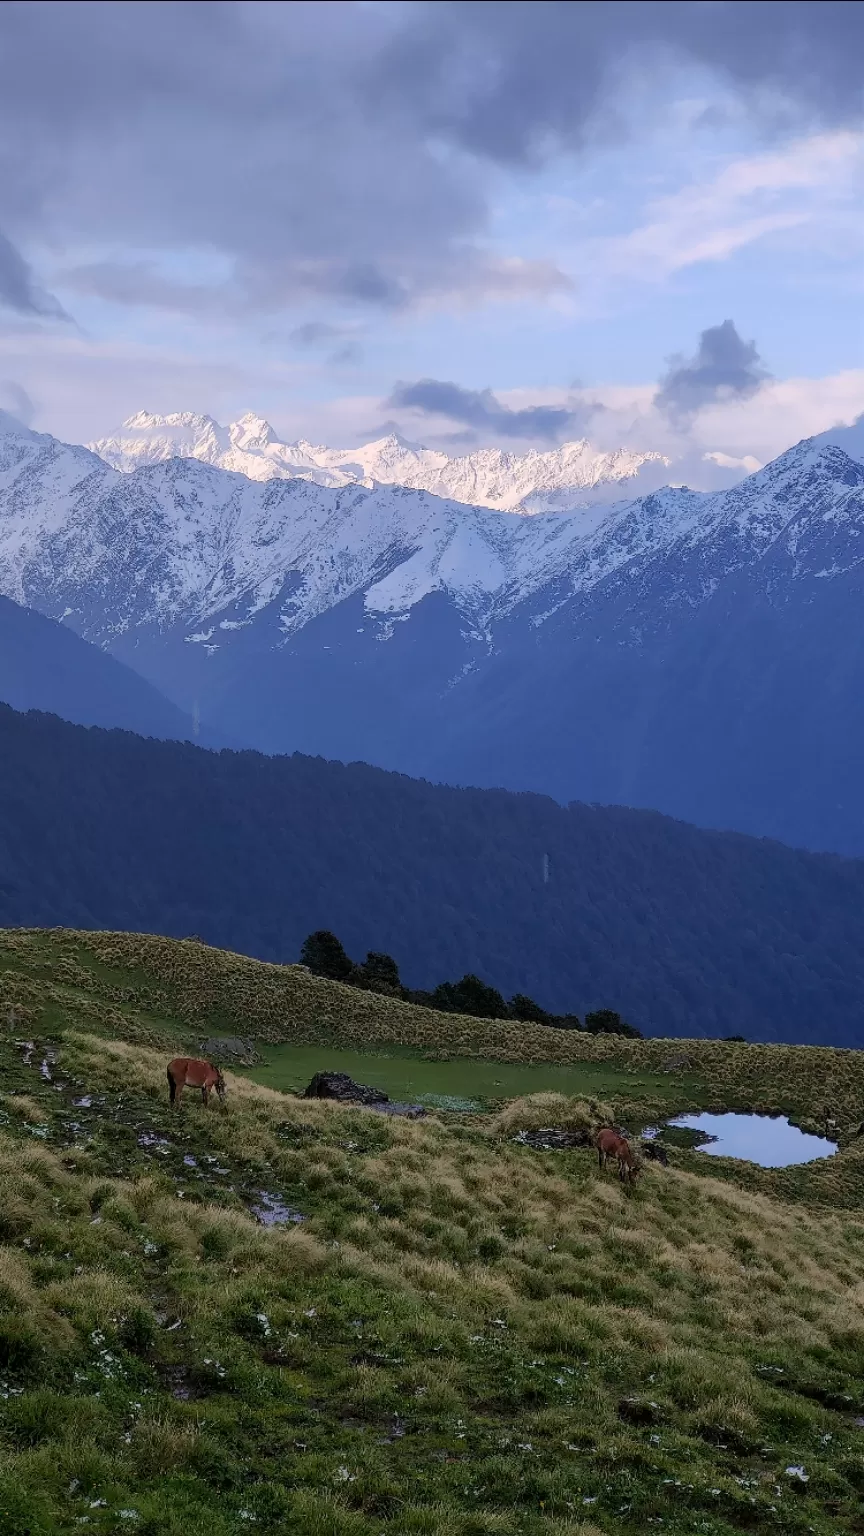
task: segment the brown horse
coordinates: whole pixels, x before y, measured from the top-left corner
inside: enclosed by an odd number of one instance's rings
[[[598,1152],[599,1167],[603,1169],[610,1158],[614,1158],[618,1163],[619,1178],[622,1182],[633,1183],[641,1171],[641,1166],[634,1154],[626,1138],[611,1128],[603,1128],[594,1136],[593,1143]]]
[[[183,1090],[187,1086],[201,1090],[203,1105],[208,1106],[211,1091],[215,1088],[218,1097],[224,1104],[225,1094],[225,1083],[221,1070],[204,1060],[179,1056],[169,1063],[167,1069],[171,1105],[179,1109]]]

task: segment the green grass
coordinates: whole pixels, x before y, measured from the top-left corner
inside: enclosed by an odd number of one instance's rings
[[[699,1043],[573,1041],[590,1055],[540,1066],[420,1059],[429,1016],[217,952],[138,936],[20,935],[0,936],[0,1523],[2,1536],[131,1530],[161,1536],[253,1531],[339,1536],[645,1536],[645,1532],[860,1536],[864,1461],[864,1150],[844,1132],[838,1157],[803,1169],[759,1170],[674,1147],[669,1168],[650,1167],[629,1193],[586,1152],[536,1153],[511,1140],[520,1125],[636,1119],[653,1094],[675,1111],[705,1082],[720,1105],[788,1107],[804,1123],[828,1097],[851,1119],[862,1071],[854,1053],[752,1049]],[[228,1110],[167,1107],[165,1054],[211,1030],[217,1018],[233,1033],[306,1041],[304,1063],[331,1067],[363,1022],[377,1021],[376,1053],[360,1059],[395,1073],[477,1071],[476,1083],[521,1087],[573,1070],[587,1097],[580,1101],[543,1092],[488,1114],[397,1122],[357,1108],[305,1101],[230,1073]],[[264,1189],[306,1216],[292,1229],[264,1229],[249,1214]],[[498,1047],[515,1040],[477,1021],[443,1019],[444,1036]],[[386,1035],[402,1020],[405,1054]]]
[[[324,1069],[346,1072],[357,1081],[381,1088],[395,1101],[470,1103],[479,1107],[495,1101],[552,1091],[576,1097],[608,1098],[620,1095],[633,1099],[668,1100],[671,1106],[679,1104],[682,1096],[707,1104],[712,1096],[708,1087],[690,1074],[684,1079],[606,1063],[588,1061],[570,1065],[529,1064],[461,1058],[445,1060],[423,1058],[416,1049],[387,1046],[370,1053],[329,1046],[324,1059],[321,1046],[294,1045],[264,1046],[262,1063],[243,1073],[252,1080],[284,1092],[303,1091],[315,1072]]]

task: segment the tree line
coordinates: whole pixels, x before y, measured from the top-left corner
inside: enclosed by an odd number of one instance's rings
[[[500,990],[486,983],[475,974],[467,973],[458,981],[439,983],[433,990],[411,989],[402,983],[397,962],[390,954],[370,950],[362,963],[353,962],[341,941],[332,931],[321,929],[308,935],[301,948],[300,961],[315,975],[445,1012],[484,1018],[531,1022],[557,1028],[583,1030],[589,1033],[610,1033],[641,1039],[641,1031],[624,1021],[619,1013],[607,1008],[587,1012],[583,1020],[573,1013],[557,1014],[549,1012],[527,995],[518,992],[507,1001]]]

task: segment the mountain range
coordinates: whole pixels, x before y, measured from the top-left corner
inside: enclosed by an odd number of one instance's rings
[[[267,421],[251,412],[225,427],[208,416],[185,412],[161,416],[141,411],[127,419],[117,433],[87,445],[114,468],[127,472],[176,457],[190,458],[261,481],[295,477],[328,487],[402,485],[472,505],[528,514],[590,505],[663,484],[668,477],[668,459],[653,451],[639,452],[622,448],[607,453],[592,447],[587,440],[573,441],[550,450],[515,453],[485,447],[457,457],[409,442],[394,432],[355,448],[335,449],[302,441],[284,443]]]
[[[864,448],[854,428],[805,441],[729,490],[708,494],[677,487],[615,503],[529,516],[478,507],[404,486],[322,485],[300,478],[257,481],[190,458],[171,458],[122,474],[89,451],[29,431],[6,416],[0,424],[0,592],[61,622],[135,670],[214,736],[274,752],[297,750],[368,762],[450,782],[539,790],[559,798],[650,806],[707,826],[730,827],[814,848],[864,853],[864,652],[861,621]]]

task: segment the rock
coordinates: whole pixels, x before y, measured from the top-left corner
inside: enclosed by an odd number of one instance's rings
[[[424,1105],[393,1102],[383,1103],[373,1103],[366,1106],[378,1112],[387,1115],[415,1119],[423,1118],[428,1113]]]
[[[650,1140],[643,1143],[641,1147],[641,1154],[644,1159],[658,1162],[665,1167],[668,1165],[668,1154],[665,1147],[653,1140]]]
[[[592,1141],[592,1133],[587,1130],[566,1130],[558,1128],[540,1128],[542,1129],[520,1131],[513,1139],[518,1143],[537,1149],[558,1150],[590,1146]]]
[[[370,1107],[386,1106],[390,1104],[389,1096],[379,1089],[355,1083],[347,1073],[326,1071],[316,1073],[302,1096],[307,1099],[318,1098],[330,1099],[348,1103],[357,1103]]]
[[[242,1065],[252,1065],[261,1059],[253,1042],[239,1037],[211,1037],[201,1042],[200,1049],[203,1057],[213,1062],[234,1061]]]
[[[630,1423],[638,1425],[655,1424],[661,1421],[663,1415],[660,1407],[657,1403],[634,1397],[623,1397],[618,1404],[618,1411],[619,1417]]]

